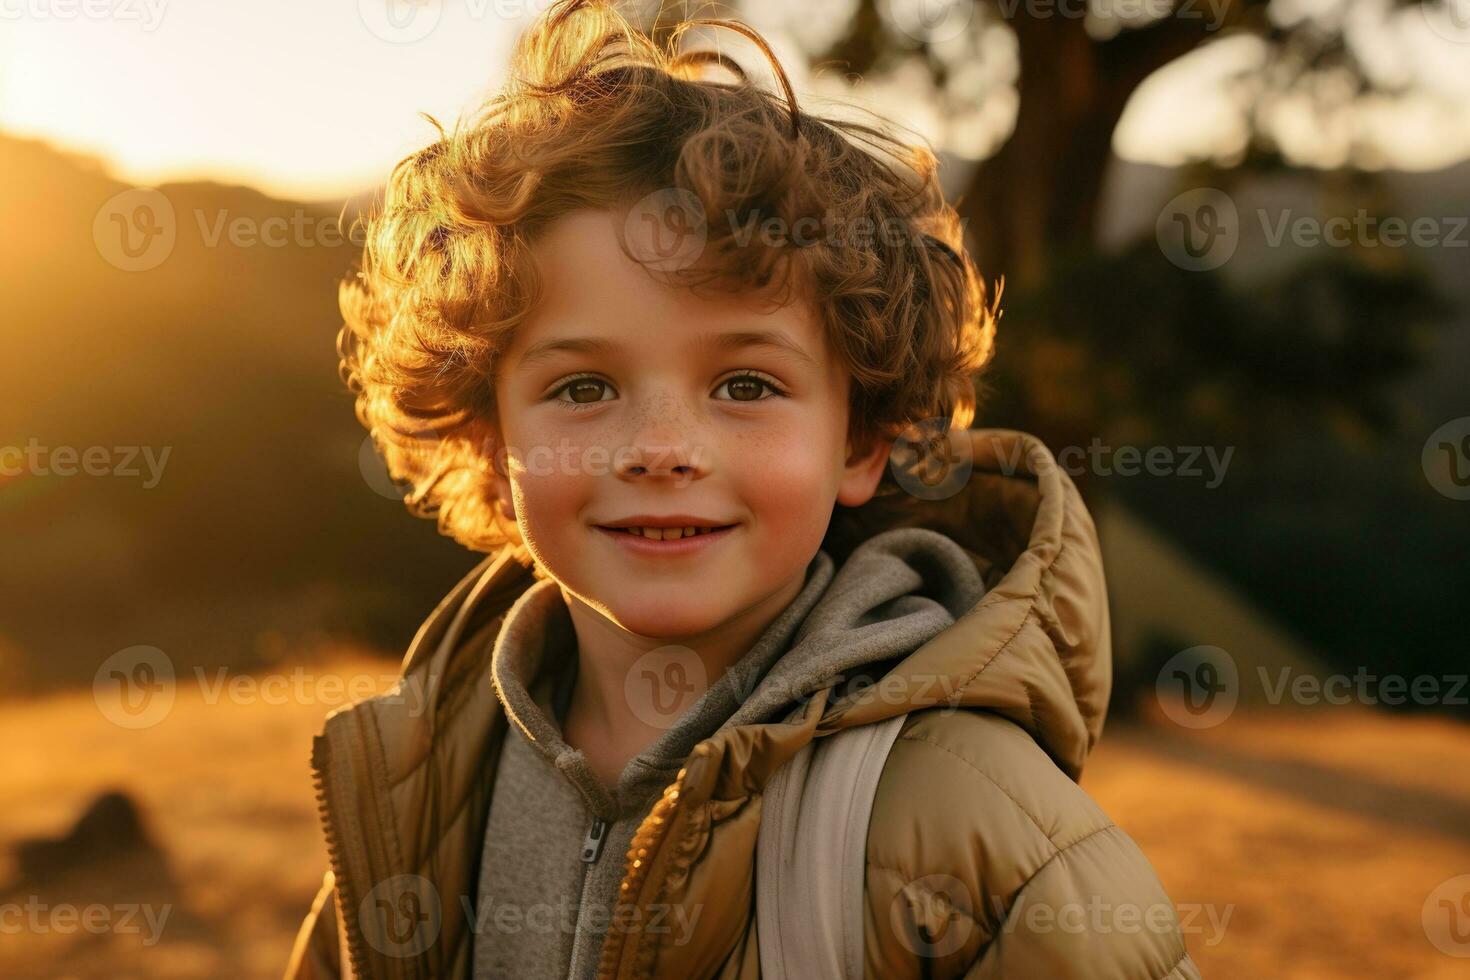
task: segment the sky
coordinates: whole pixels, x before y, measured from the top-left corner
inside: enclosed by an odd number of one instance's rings
[[[141,185],[201,177],[256,186],[274,195],[311,200],[333,199],[379,184],[397,160],[433,139],[434,129],[419,113],[431,113],[447,126],[491,92],[504,71],[514,37],[550,0],[0,0],[0,130],[100,156],[116,176]],[[1114,141],[1120,155],[1145,162],[1174,163],[1230,139],[1221,74],[1259,61],[1259,45],[1242,38],[1204,50],[1147,82],[1130,105]],[[1333,166],[1355,134],[1369,131],[1394,150],[1386,165],[1431,170],[1470,156],[1470,101],[1459,97],[1458,116],[1431,107],[1384,106],[1326,126],[1299,107],[1276,108],[1294,154],[1308,164]],[[1417,12],[1395,19],[1391,30],[1361,14],[1356,28],[1385,38],[1376,70],[1412,76],[1429,89],[1457,95],[1470,89],[1470,28],[1449,16]],[[1004,138],[1015,103],[998,97],[965,128],[941,118],[900,81],[891,87],[865,86],[846,96],[894,115],[939,145],[970,155]],[[751,0],[744,17],[772,38],[801,93],[842,98],[827,79],[812,79],[796,63],[799,50],[779,12],[791,4]],[[1006,59],[1004,41],[988,37],[976,78]],[[1288,15],[1306,16],[1339,0],[1280,0]],[[848,0],[815,0],[832,19]],[[1365,0],[1357,9],[1377,10],[1380,0]]]

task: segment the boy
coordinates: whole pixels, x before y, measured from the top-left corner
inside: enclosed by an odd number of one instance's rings
[[[806,744],[856,726],[903,719],[874,794],[860,866],[831,871],[861,878],[863,974],[886,977],[1196,977],[1169,904],[1145,858],[1073,782],[1099,733],[1109,688],[1107,605],[1093,526],[1070,482],[1033,438],[973,430],[974,376],[990,356],[995,315],[936,182],[933,155],[892,141],[881,130],[802,114],[777,64],[784,101],[750,84],[698,80],[703,55],[668,55],[602,3],[556,3],[518,44],[511,83],[478,120],[399,164],[371,228],[362,273],[343,290],[344,362],[366,424],[418,509],[467,546],[493,553],[442,602],[410,646],[399,690],[332,715],[312,752],[331,866],[291,956],[288,977],[759,977],[773,937],[757,930],[756,848],[766,786]],[[936,490],[926,472],[888,465],[895,437],[935,418],[952,427],[960,480]],[[1153,927],[1070,926],[1069,911],[1132,908]]]

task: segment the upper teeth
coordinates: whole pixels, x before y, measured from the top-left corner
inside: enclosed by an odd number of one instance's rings
[[[657,540],[677,539],[683,536],[691,536],[697,534],[705,534],[714,529],[710,527],[657,528],[645,527],[626,527],[626,531]]]

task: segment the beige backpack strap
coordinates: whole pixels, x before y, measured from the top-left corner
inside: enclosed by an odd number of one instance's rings
[[[766,980],[862,980],[864,959],[864,899],[867,831],[876,788],[891,747],[907,715],[900,715],[879,723],[851,728],[812,741],[773,775],[764,792],[756,855],[757,933],[762,977]]]

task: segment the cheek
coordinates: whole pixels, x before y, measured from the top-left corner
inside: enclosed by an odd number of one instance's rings
[[[533,460],[530,470],[521,472],[514,481],[516,510],[523,526],[529,524],[532,529],[548,529],[562,526],[577,512],[582,493],[574,477],[557,471],[553,463]]]
[[[507,438],[514,460],[510,481],[518,521],[523,536],[534,552],[544,546],[553,546],[558,537],[573,532],[591,494],[591,487],[595,480],[588,472],[581,450],[563,437],[524,431]]]
[[[753,436],[740,448],[740,486],[742,495],[758,522],[779,543],[813,550],[819,544],[831,514],[837,488],[836,467],[840,466],[839,451],[833,446],[830,434],[809,429],[790,433],[770,433]]]

